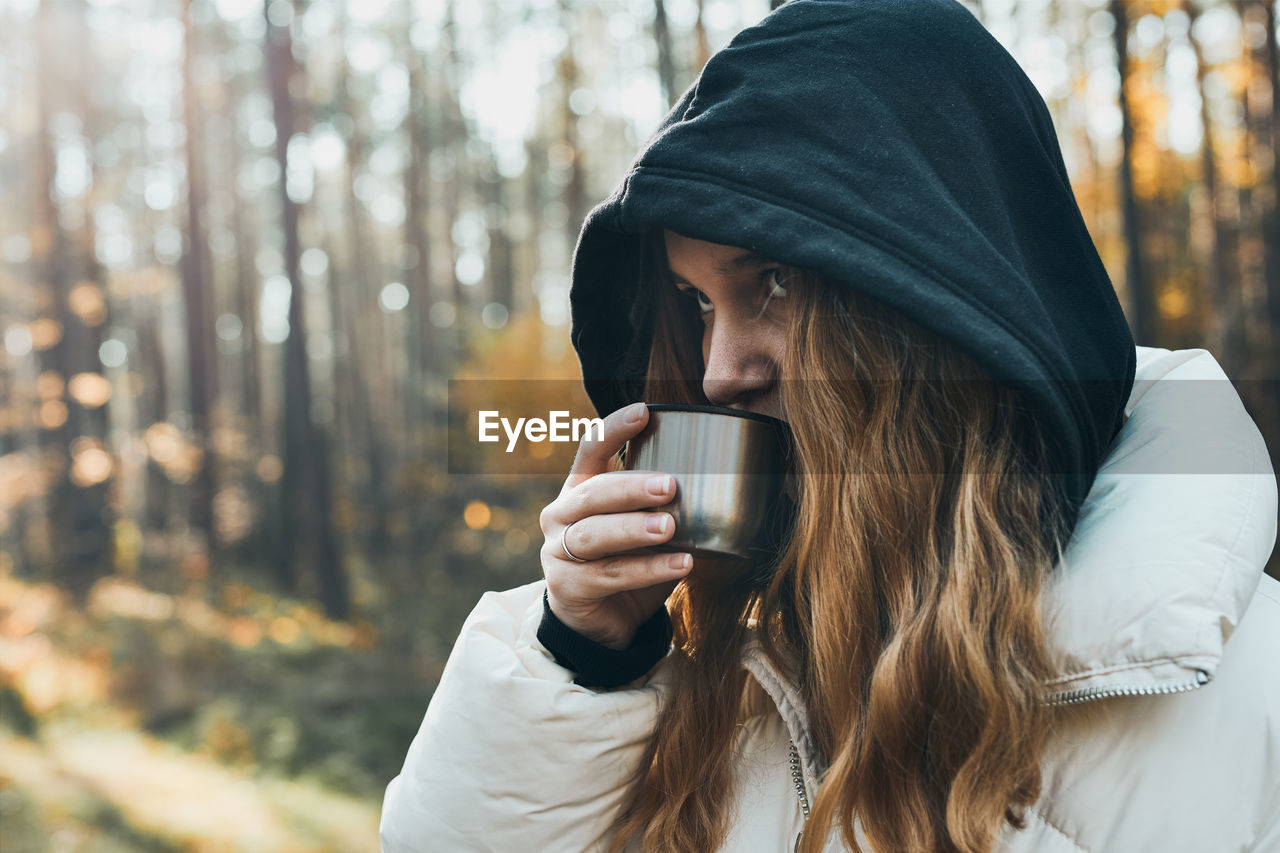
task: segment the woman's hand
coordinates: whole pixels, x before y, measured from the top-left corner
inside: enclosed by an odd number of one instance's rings
[[[628,439],[639,433],[648,421],[648,408],[641,403],[618,410],[605,418],[602,440],[583,439],[570,473],[559,496],[542,510],[539,523],[546,538],[540,555],[547,584],[548,603],[555,616],[569,628],[598,643],[614,649],[628,648],[638,627],[662,607],[667,597],[692,566],[692,555],[677,553],[653,553],[646,549],[671,539],[676,524],[670,513],[643,510],[669,502],[675,494],[675,478],[655,471],[609,471],[610,461]],[[561,533],[572,524],[566,538],[569,551],[585,562],[575,562],[561,548]]]

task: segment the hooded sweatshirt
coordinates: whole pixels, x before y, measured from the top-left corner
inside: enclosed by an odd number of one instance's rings
[[[588,395],[601,417],[641,398],[653,327],[652,306],[644,294],[647,233],[664,228],[699,240],[749,249],[778,263],[814,270],[834,287],[854,288],[964,349],[995,378],[1020,389],[1047,434],[1066,498],[1069,529],[1121,422],[1135,372],[1135,342],[1073,195],[1048,110],[1022,69],[966,8],[953,0],[791,0],[711,57],[694,85],[680,98],[609,197],[588,214],[575,250],[571,286],[571,332]]]

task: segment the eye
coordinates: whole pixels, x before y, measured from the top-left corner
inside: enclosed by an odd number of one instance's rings
[[[679,291],[682,296],[694,302],[702,315],[710,314],[714,309],[708,298],[700,291],[694,288],[679,288]]]
[[[762,280],[767,290],[763,301],[757,314],[757,318],[762,317],[773,299],[785,299],[788,294],[785,282],[789,279],[782,278],[782,269],[775,267],[763,271]]]
[[[786,285],[787,279],[781,278],[782,268],[771,268],[763,273],[765,283],[768,287],[768,297],[772,299],[778,299],[785,298],[788,292]]]

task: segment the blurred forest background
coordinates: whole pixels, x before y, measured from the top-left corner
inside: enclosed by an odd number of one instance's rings
[[[374,850],[382,789],[401,763],[461,622],[484,588],[508,588],[540,577],[538,512],[557,492],[575,447],[545,444],[548,478],[450,477],[444,446],[448,379],[575,379],[580,375],[568,339],[568,265],[578,227],[713,51],[770,11],[768,0],[7,0],[0,12],[0,400],[0,845],[5,851]],[[1051,107],[1080,204],[1141,344],[1211,349],[1237,384],[1275,455],[1280,437],[1280,220],[1276,206],[1280,133],[1275,6],[1267,0],[972,0],[968,4],[1025,68]],[[565,400],[530,400],[533,409],[591,410],[576,382],[563,382]]]

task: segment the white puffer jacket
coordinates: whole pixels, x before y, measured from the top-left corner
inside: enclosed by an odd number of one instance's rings
[[[1089,703],[1053,741],[1045,759],[1042,792],[1023,831],[1005,830],[996,847],[1002,853],[1212,853],[1280,851],[1280,584],[1261,573],[1277,532],[1277,484],[1262,438],[1212,355],[1202,350],[1140,349],[1128,417],[1097,477],[1047,599],[1058,676],[1049,687],[1055,700]],[[380,838],[384,853],[432,851],[598,851],[655,719],[665,686],[662,662],[644,680],[603,693],[576,685],[537,640],[543,582],[485,594],[466,621],[400,774],[387,786]],[[750,643],[743,664],[775,700],[776,710],[746,724],[728,852],[792,850],[804,821],[788,761],[791,740],[797,744],[810,803],[814,796],[815,759],[797,691]],[[834,832],[827,850],[844,850]]]

